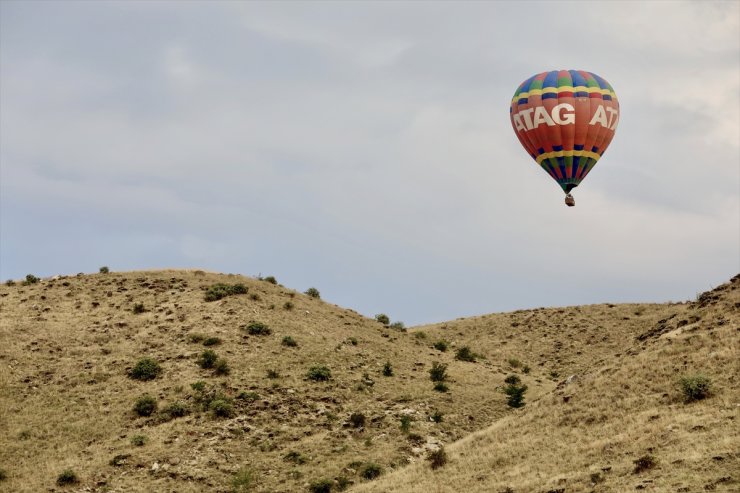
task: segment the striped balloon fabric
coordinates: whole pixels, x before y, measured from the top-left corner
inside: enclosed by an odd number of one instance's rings
[[[524,81],[518,88],[511,102],[510,111],[512,125],[521,143],[533,159],[568,193],[583,180],[603,154],[613,138],[619,119],[619,104],[613,89],[607,81],[595,74],[579,70],[559,70],[539,73]]]

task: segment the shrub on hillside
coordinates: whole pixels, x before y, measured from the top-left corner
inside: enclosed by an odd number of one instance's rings
[[[262,279],[270,284],[277,285],[277,281],[275,277],[273,276],[268,276],[264,278]]]
[[[319,290],[313,287],[312,287],[308,289],[303,293],[310,297],[315,299],[319,299],[320,298],[320,294]]]
[[[644,471],[654,468],[658,464],[654,456],[649,454],[641,457],[633,461],[635,466],[633,472],[634,474],[638,474]]]
[[[226,360],[222,358],[218,358],[214,364],[214,374],[220,376],[224,376],[230,374],[230,368]]]
[[[218,337],[209,337],[203,340],[203,345],[209,347],[209,346],[213,346],[221,344],[222,340]]]
[[[391,324],[390,323],[390,328],[396,330],[400,330],[402,331],[406,329],[405,326],[405,325],[402,321],[398,321]]]
[[[507,403],[510,407],[519,408],[524,406],[524,394],[528,388],[526,385],[522,385],[519,377],[515,375],[509,375],[504,381],[508,384],[504,389],[504,393],[508,396]]]
[[[204,341],[206,337],[202,334],[198,333],[191,333],[189,334],[188,335],[188,340],[193,343],[200,343]]]
[[[5,470],[0,468],[0,481],[4,481],[6,480],[8,476]]]
[[[265,324],[261,322],[252,322],[247,325],[243,327],[250,335],[270,335],[272,332],[270,328]]]
[[[68,469],[59,474],[55,483],[59,486],[64,486],[68,485],[77,484],[79,480],[75,472],[70,469]]]
[[[433,390],[444,393],[449,391],[449,387],[443,382],[436,382],[433,388]]]
[[[27,274],[23,283],[23,285],[29,285],[38,283],[41,279],[32,274]]]
[[[331,372],[329,368],[325,366],[313,366],[308,370],[307,374],[307,378],[314,381],[327,381],[331,379]]]
[[[457,350],[455,357],[456,360],[468,362],[476,362],[476,356],[471,350],[468,346],[463,346]]]
[[[366,416],[362,413],[352,413],[349,418],[349,422],[353,428],[364,428],[366,421]]]
[[[107,274],[110,272],[109,267],[105,266],[103,266],[99,268],[99,272],[103,274]]]
[[[206,369],[210,369],[214,367],[218,358],[217,354],[212,350],[205,350],[200,356],[198,361],[198,365],[202,368]]]
[[[382,372],[382,375],[388,377],[393,376],[393,370],[391,365],[390,362],[386,362],[384,365]]]
[[[282,457],[285,461],[300,465],[307,462],[307,458],[299,452],[295,451],[291,451],[286,454]]]
[[[411,423],[412,422],[411,417],[407,415],[403,415],[400,419],[400,428],[403,433],[407,433],[410,431]]]
[[[6,286],[14,286],[16,284],[14,280],[10,279],[8,279],[5,283]]]
[[[435,423],[439,423],[443,422],[443,413],[438,410],[435,410],[430,417],[431,421]]]
[[[294,310],[293,309],[295,304],[290,301],[286,301],[283,306],[283,308],[288,311]]]
[[[129,373],[129,376],[134,379],[145,381],[155,379],[162,371],[158,362],[150,358],[141,358],[136,364]]]
[[[179,401],[175,401],[164,408],[161,412],[162,417],[166,420],[170,420],[186,416],[189,412],[188,408],[183,402]]]
[[[254,481],[254,474],[252,470],[246,467],[242,467],[233,477],[231,482],[232,488],[234,493],[247,493],[252,490],[252,488]]]
[[[238,284],[230,285],[222,283],[217,283],[207,288],[205,294],[205,301],[210,302],[219,300],[232,295],[245,294],[248,292],[248,288],[242,284]]]
[[[297,341],[292,337],[290,336],[284,336],[281,343],[283,346],[292,347],[297,347],[298,345]]]
[[[447,463],[447,455],[444,447],[440,447],[439,449],[429,452],[427,459],[430,463],[431,469],[437,469],[443,466]]]
[[[334,482],[329,479],[321,479],[311,483],[308,490],[312,493],[330,493]]]
[[[145,395],[138,398],[134,406],[134,410],[138,416],[146,417],[152,415],[156,411],[157,407],[157,402],[155,398],[149,395]]]
[[[234,416],[234,409],[233,404],[231,400],[227,398],[220,398],[214,400],[209,404],[209,408],[216,417],[226,418]]]
[[[146,311],[145,307],[143,303],[136,303],[133,305],[132,312],[135,314],[140,314],[145,312]]]
[[[373,480],[381,475],[383,470],[381,466],[375,463],[367,463],[361,472],[361,476],[365,479],[369,480]]]
[[[390,324],[390,320],[388,316],[386,314],[380,313],[382,314],[376,314],[375,316],[375,320],[386,326]]]
[[[433,344],[433,348],[441,352],[445,352],[446,351],[448,347],[448,343],[444,340],[439,340],[441,341],[438,341]]]
[[[144,445],[147,441],[147,437],[144,435],[135,435],[131,437],[130,441],[132,445],[139,447]]]
[[[691,402],[704,399],[710,395],[711,387],[711,382],[709,378],[702,374],[686,375],[680,379],[679,383],[685,402]]]
[[[432,367],[429,371],[430,379],[434,382],[444,382],[447,378],[446,370],[448,365],[437,362],[433,362]]]

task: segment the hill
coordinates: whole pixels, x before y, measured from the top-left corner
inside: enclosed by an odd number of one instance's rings
[[[0,450],[1,489],[9,491],[256,491],[260,492],[351,491],[536,491],[566,487],[568,491],[591,491],[593,480],[601,491],[620,491],[624,485],[660,488],[732,487],[739,474],[721,472],[737,466],[736,390],[737,367],[727,361],[737,350],[737,279],[691,304],[649,304],[605,305],[527,310],[465,319],[406,330],[387,325],[278,284],[273,280],[187,270],[62,276],[37,282],[0,286]],[[712,398],[688,405],[682,402],[674,380],[690,371],[705,371],[714,385]],[[528,387],[524,408],[513,410],[501,390],[510,374],[517,374]],[[431,473],[426,456],[444,446],[449,462]],[[658,465],[637,476],[631,473],[632,461],[650,454]],[[444,380],[436,383],[429,378],[433,367]]]

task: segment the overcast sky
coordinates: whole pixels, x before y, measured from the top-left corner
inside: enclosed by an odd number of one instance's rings
[[[287,2],[1,1],[0,8],[0,275],[3,279],[96,271],[105,264],[115,271],[183,267],[253,275],[273,275],[286,286],[300,290],[317,287],[324,299],[370,316],[382,312],[409,325],[514,309],[605,302],[687,300],[740,272],[740,2]],[[566,208],[560,188],[522,149],[509,122],[509,102],[519,83],[537,72],[558,69],[585,69],[608,79],[619,97],[621,116],[616,135],[604,157],[574,193],[578,206]]]

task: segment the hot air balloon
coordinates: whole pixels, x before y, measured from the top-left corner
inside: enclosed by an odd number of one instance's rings
[[[518,138],[527,152],[561,187],[566,194],[565,203],[570,206],[576,205],[570,191],[579,185],[599,160],[612,140],[619,121],[619,107],[616,95],[608,82],[596,74],[579,70],[560,70],[539,73],[524,81],[515,92],[510,108],[511,123]]]

